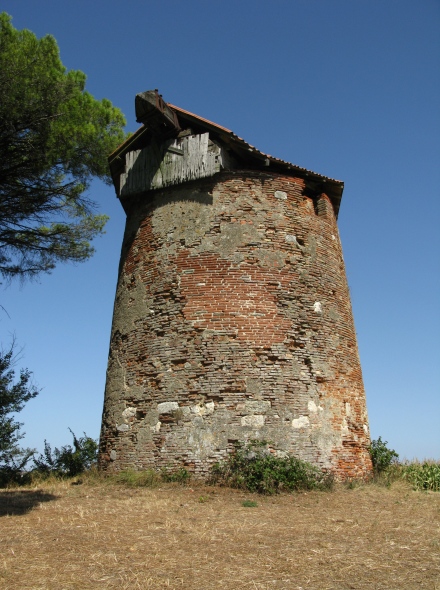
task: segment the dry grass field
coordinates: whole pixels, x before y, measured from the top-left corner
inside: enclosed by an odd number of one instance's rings
[[[84,481],[81,485],[62,482],[31,488],[0,490],[0,588],[5,590],[164,589],[278,590],[413,589],[440,590],[440,493],[414,492],[406,484],[396,483],[390,488],[364,484],[350,489],[342,486],[331,492],[313,492],[263,497],[227,489],[166,484],[154,489],[123,487],[119,485]],[[257,506],[243,507],[244,500],[256,502]]]

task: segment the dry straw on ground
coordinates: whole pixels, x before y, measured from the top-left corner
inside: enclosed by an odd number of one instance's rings
[[[64,481],[49,488],[0,490],[0,588],[7,590],[162,589],[280,590],[411,589],[440,590],[440,494],[415,492],[401,482],[388,488],[371,485],[349,489],[341,487],[332,492],[314,492],[267,497],[255,496],[232,490],[197,487],[162,486],[154,489],[128,488],[113,485],[85,483],[77,486]],[[245,500],[256,501],[255,507],[242,506]]]

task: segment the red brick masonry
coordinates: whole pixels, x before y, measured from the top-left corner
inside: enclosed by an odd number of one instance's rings
[[[225,457],[236,441],[256,439],[269,441],[272,449],[281,455],[290,453],[334,472],[338,478],[363,477],[371,473],[368,422],[363,384],[341,246],[333,208],[325,194],[309,197],[303,180],[279,174],[256,171],[223,172],[211,178],[133,197],[125,205],[128,212],[114,314],[101,439],[101,467],[111,470],[182,466],[204,477],[213,463]]]

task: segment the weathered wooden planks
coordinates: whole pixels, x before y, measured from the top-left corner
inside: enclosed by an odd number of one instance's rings
[[[155,131],[159,137],[168,136],[170,132],[176,134],[180,131],[180,125],[176,113],[167,104],[157,90],[153,90],[137,94],[135,100],[136,117],[137,121],[145,124],[151,129]]]
[[[154,141],[148,146],[140,150],[131,151],[126,154],[125,172],[121,173],[119,197],[123,197],[148,190],[160,188],[214,175],[225,166],[226,154],[224,149],[211,141],[208,133],[204,133],[166,141],[160,144]]]

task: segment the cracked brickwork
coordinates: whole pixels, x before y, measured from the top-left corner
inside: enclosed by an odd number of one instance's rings
[[[206,476],[212,464],[224,458],[236,442],[254,439],[269,441],[272,451],[281,455],[289,453],[335,473],[338,478],[363,477],[371,472],[366,404],[344,263],[333,206],[325,194],[310,197],[303,179],[279,173],[238,170],[221,172],[213,177],[134,196],[126,199],[127,223],[122,252],[112,329],[101,438],[100,466],[107,470],[184,467],[198,476]]]

